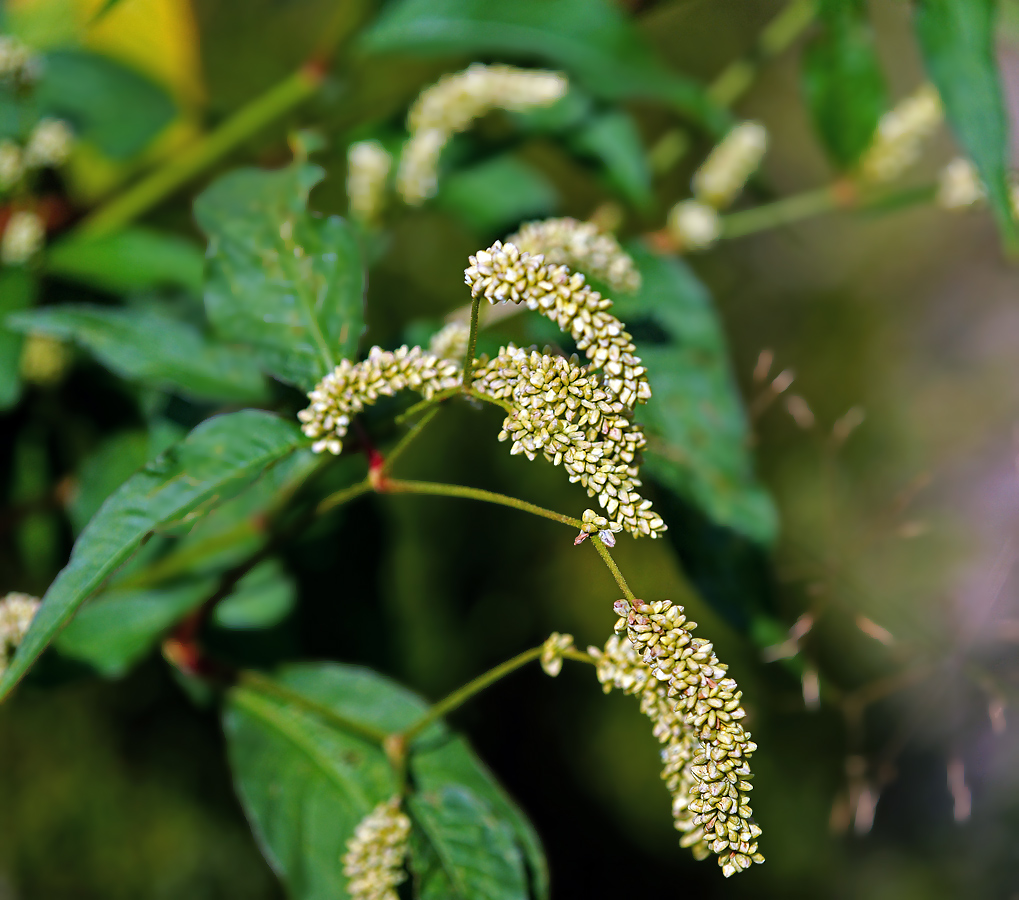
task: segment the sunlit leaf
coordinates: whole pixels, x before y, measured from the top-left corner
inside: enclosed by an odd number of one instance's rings
[[[262,366],[273,375],[308,390],[343,358],[354,357],[364,328],[363,305],[365,282],[360,252],[353,229],[339,216],[319,217],[307,211],[308,191],[323,178],[321,168],[297,164],[275,172],[241,168],[222,177],[197,198],[194,207],[197,221],[210,240],[205,298],[209,319],[226,340],[250,345]]]
[[[4,698],[85,600],[161,526],[199,518],[212,507],[238,492],[270,466],[294,452],[305,440],[295,424],[261,411],[247,410],[213,418],[202,423],[186,438],[135,474],[106,501],[75,543],[70,560],[43,597],[43,602],[30,630],[0,681],[0,699]]]

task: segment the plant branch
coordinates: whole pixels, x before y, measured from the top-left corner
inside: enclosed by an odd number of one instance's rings
[[[380,474],[384,476],[390,471],[398,458],[404,453],[407,448],[419,435],[439,411],[440,407],[432,404],[418,421],[414,423],[406,433],[386,456],[380,470]]]
[[[379,746],[384,746],[387,738],[386,732],[371,725],[348,718],[330,708],[254,671],[244,670],[238,674],[237,684],[254,692],[286,701],[318,717],[328,724],[346,732],[356,735]]]
[[[517,509],[578,529],[583,525],[579,520],[510,496],[481,489],[440,483],[386,479],[384,493],[410,493],[453,497],[478,500]]]
[[[401,734],[408,743],[434,722],[454,711],[475,695],[497,681],[530,662],[539,658],[545,645],[540,645],[522,653],[484,673],[450,694],[442,700],[432,705],[424,715]]]
[[[469,335],[463,369],[463,388],[465,392],[470,391],[472,380],[472,372],[476,350],[481,298],[480,294],[472,299]]]
[[[308,63],[239,110],[214,130],[152,173],[92,213],[75,230],[80,239],[96,238],[115,231],[147,212],[190,180],[227,155],[268,125],[312,96],[324,80],[325,70],[320,63]]]
[[[345,504],[372,490],[372,485],[366,477],[364,480],[354,485],[339,490],[323,499],[315,508],[315,515],[319,516],[338,506]]]
[[[629,587],[619,568],[612,557],[608,549],[597,534],[591,534],[591,542],[609,569],[627,600],[631,603],[636,603],[638,599]]]

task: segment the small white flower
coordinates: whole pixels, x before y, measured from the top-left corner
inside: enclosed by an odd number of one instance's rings
[[[939,175],[937,197],[937,204],[947,210],[957,210],[969,207],[984,199],[986,193],[975,166],[967,159],[959,157],[947,164]]]
[[[907,97],[880,119],[875,135],[860,164],[860,173],[865,180],[878,183],[891,181],[897,178],[917,161],[921,152],[924,142],[942,122],[944,113],[939,94],[933,85],[925,84],[913,94]]]
[[[36,254],[43,245],[45,230],[43,221],[37,213],[21,209],[11,215],[0,239],[0,261],[9,265],[23,264]]]
[[[735,126],[711,152],[693,176],[692,189],[696,198],[718,209],[728,207],[742,190],[750,176],[756,171],[767,149],[767,131],[759,122],[747,121]]]
[[[717,241],[721,235],[721,224],[717,211],[711,206],[696,200],[685,200],[674,205],[668,214],[667,229],[671,237],[679,244],[681,249],[697,251],[705,250]]]
[[[411,827],[410,819],[400,810],[400,798],[396,796],[376,806],[357,826],[353,835],[346,843],[346,852],[342,858],[344,875],[348,878],[347,891],[353,900],[398,900],[397,888],[406,878],[403,868]]]
[[[37,123],[30,136],[24,154],[24,164],[27,169],[61,166],[66,161],[70,154],[73,141],[73,133],[69,125],[61,119],[44,118]]]
[[[350,145],[347,157],[348,162],[347,191],[351,212],[363,221],[370,222],[377,218],[384,204],[386,184],[392,164],[392,157],[378,141],[361,141]]]
[[[540,661],[542,668],[547,675],[554,677],[558,676],[562,668],[565,651],[573,649],[574,639],[572,635],[553,632],[543,645]]]

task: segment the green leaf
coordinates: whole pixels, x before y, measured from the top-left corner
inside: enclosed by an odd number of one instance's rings
[[[171,588],[144,590],[113,590],[93,599],[82,608],[55,641],[54,645],[63,655],[89,664],[106,677],[115,678],[124,674],[152,650],[170,628],[202,603],[215,589],[216,579],[190,580]]]
[[[541,173],[528,164],[509,154],[493,158],[471,168],[455,172],[443,179],[437,201],[440,206],[462,219],[471,229],[483,234],[500,233],[524,219],[547,216],[557,207],[559,198],[555,186]]]
[[[463,900],[526,900],[528,893],[522,859],[511,832],[494,816],[489,806],[462,785],[449,785],[437,791],[424,791],[411,796],[409,803],[414,820],[425,834],[438,864],[433,863],[419,873],[422,895]],[[429,885],[434,879],[442,886],[439,890]]]
[[[595,95],[605,99],[645,98],[665,101],[715,132],[724,132],[729,116],[708,98],[702,86],[668,69],[630,21],[610,0],[516,0],[500,3],[489,0],[395,0],[362,36],[359,44],[365,52],[433,55],[507,55],[532,60],[537,57],[564,69]]]
[[[928,72],[939,92],[949,121],[962,148],[975,164],[986,187],[989,201],[1005,243],[1011,252],[1019,251],[1019,232],[1011,210],[1008,181],[1009,134],[1007,117],[994,49],[994,34],[996,3],[992,0],[919,0],[915,15],[915,26]]]
[[[197,295],[202,291],[204,262],[202,251],[193,242],[175,235],[140,227],[131,227],[113,234],[95,239],[76,238],[59,241],[46,250],[46,269],[49,274],[73,280],[116,293],[126,293],[164,286],[181,287]]]
[[[681,261],[655,255],[639,242],[628,247],[642,273],[643,285],[637,294],[617,297],[614,310],[637,336],[638,353],[648,370],[653,393],[651,400],[637,412],[651,440],[643,471],[715,521],[766,545],[774,540],[777,524],[773,502],[755,478],[749,447],[749,430],[739,394],[731,372],[724,331],[705,288]],[[651,324],[658,341],[641,340],[641,326]]]
[[[209,239],[205,302],[210,321],[227,340],[251,345],[263,367],[272,374],[307,391],[343,358],[356,358],[357,345],[364,329],[363,300],[366,282],[355,232],[341,217],[317,217],[306,209],[309,190],[324,176],[317,166],[296,164],[277,171],[241,169],[221,177],[196,199],[194,207],[198,223]]]
[[[848,168],[854,164],[869,144],[887,104],[887,92],[864,0],[821,0],[818,9],[820,29],[806,50],[803,61],[803,81],[806,96],[816,129],[827,151],[840,167]]]
[[[136,71],[110,58],[81,49],[68,48],[47,53],[42,77],[35,91],[41,114],[69,120],[77,134],[114,159],[127,159],[141,152],[176,116],[176,107],[168,93],[158,84]]]
[[[8,409],[16,403],[21,394],[20,362],[24,337],[21,333],[7,327],[7,315],[33,306],[37,289],[37,281],[25,268],[0,268],[0,410]]]
[[[38,332],[74,341],[92,353],[107,367],[124,378],[163,390],[176,391],[198,398],[215,400],[256,401],[266,398],[266,385],[254,361],[241,350],[210,342],[194,327],[154,308],[134,309],[80,305],[47,307],[8,316],[8,325],[23,331]]]
[[[150,458],[150,437],[145,431],[125,431],[110,436],[85,459],[77,473],[75,490],[68,506],[68,514],[75,533],[80,532],[99,509],[104,501]]]
[[[306,442],[295,424],[265,412],[248,410],[211,418],[197,427],[191,434],[136,474],[108,499],[77,540],[68,563],[46,592],[41,608],[8,669],[0,676],[0,699],[6,696],[76,611],[158,528],[196,519],[234,494],[272,465],[289,455]]]
[[[376,805],[394,795],[396,787],[390,766],[378,745],[344,731],[301,704],[246,686],[231,691],[225,713],[225,730],[238,793],[265,856],[286,885],[289,896],[303,900],[333,900],[346,896],[340,858],[356,824]],[[279,684],[332,712],[385,733],[403,730],[427,709],[425,701],[381,675],[359,667],[325,663],[289,665],[277,674]],[[414,783],[423,791],[438,795],[454,783],[473,793],[502,834],[525,850],[534,873],[545,873],[544,858],[532,829],[459,738],[455,738],[439,723],[420,736],[410,757]],[[540,883],[536,887],[540,898],[548,897]]]
[[[645,209],[651,204],[651,172],[636,124],[631,116],[621,111],[612,111],[592,118],[573,134],[569,142],[573,149],[598,160],[604,166],[608,180],[624,197],[639,207]]]
[[[269,628],[275,626],[290,614],[294,607],[297,595],[297,585],[277,560],[269,559],[258,565],[240,580],[232,594],[216,606],[212,619],[215,624],[223,628],[242,630]]]

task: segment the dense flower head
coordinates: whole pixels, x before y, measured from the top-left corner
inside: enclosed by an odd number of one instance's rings
[[[60,166],[68,160],[73,144],[73,132],[67,123],[60,119],[44,118],[38,122],[29,136],[24,152],[24,164],[26,168],[33,169]]]
[[[397,176],[397,190],[408,204],[417,205],[434,195],[437,185],[438,162],[443,148],[453,134],[466,130],[475,119],[494,109],[524,111],[553,103],[565,95],[568,84],[565,76],[554,72],[522,69],[506,65],[485,65],[476,63],[459,73],[446,75],[422,93],[409,111],[407,125],[410,136],[403,149]]]
[[[759,122],[747,121],[736,125],[711,152],[694,174],[691,186],[696,199],[722,210],[733,202],[762,161],[767,148],[767,131]]]
[[[675,204],[668,213],[666,229],[681,250],[700,251],[706,249],[715,243],[721,235],[721,220],[715,208],[698,200],[688,199]]]
[[[765,859],[758,851],[759,827],[754,823],[748,795],[752,787],[749,760],[756,747],[739,721],[746,715],[740,704],[741,691],[714,654],[711,642],[691,636],[697,624],[687,620],[682,608],[667,601],[629,603],[622,599],[614,605],[620,617],[615,629],[619,636],[610,638],[603,650],[589,648],[596,661],[598,678],[607,691],[616,688],[640,698],[641,709],[652,721],[655,735],[663,745],[663,777],[672,796],[675,827],[683,833],[680,844],[691,849],[698,860],[713,852],[727,877]]]
[[[526,223],[518,232],[508,238],[507,242],[530,254],[542,254],[547,263],[565,265],[572,269],[580,269],[617,291],[632,292],[640,289],[641,277],[632,259],[621,247],[615,237],[600,230],[595,224],[566,217]]]
[[[346,843],[346,852],[342,858],[344,875],[348,878],[347,891],[353,900],[398,900],[397,888],[406,878],[403,866],[407,853],[411,822],[400,806],[400,798],[396,796],[376,806],[357,826],[353,835]]]
[[[630,420],[631,410],[604,386],[605,376],[579,364],[577,357],[569,359],[511,345],[501,348],[497,356],[476,366],[472,389],[497,401],[507,401],[512,409],[503,422],[499,440],[512,442],[510,454],[523,454],[533,460],[539,452],[550,462],[563,466],[572,482],[579,482],[607,513],[607,518],[599,517],[600,527],[591,530],[625,530],[634,535],[657,537],[667,529],[664,522],[637,490],[641,483],[638,476],[639,452],[647,444],[642,430]]]
[[[386,184],[392,164],[392,157],[378,141],[360,141],[350,145],[347,156],[348,168],[346,187],[351,213],[362,221],[371,222],[377,218],[384,205]]]
[[[635,346],[623,323],[610,312],[612,301],[590,288],[582,274],[571,272],[567,266],[547,263],[541,254],[532,255],[511,244],[497,241],[491,247],[470,257],[470,266],[465,271],[465,281],[471,288],[473,297],[484,296],[492,303],[507,301],[523,304],[553,320],[563,332],[569,334],[591,362],[594,369],[603,369],[602,389],[610,393],[630,410],[638,402],[644,402],[652,396],[646,370],[635,353]]]
[[[957,157],[947,164],[942,170],[939,176],[936,200],[940,207],[951,210],[965,209],[985,199],[986,191],[975,165],[969,160],[963,157]]]
[[[33,257],[42,247],[45,236],[45,226],[41,217],[33,210],[18,210],[11,215],[0,239],[0,261],[9,265],[23,264]]]
[[[392,396],[403,389],[411,389],[429,399],[438,391],[456,387],[462,382],[462,370],[459,364],[442,359],[417,347],[410,348],[405,345],[394,351],[386,351],[377,346],[371,348],[366,360],[356,363],[344,360],[309,393],[310,406],[298,413],[304,434],[315,440],[313,451],[320,452],[326,450],[339,455],[352,416],[377,401],[380,396]]]
[[[28,631],[40,606],[40,600],[27,594],[16,592],[10,592],[0,602],[0,674],[5,669],[10,655],[21,643]]]
[[[574,639],[572,635],[553,632],[543,645],[540,659],[540,663],[545,673],[552,677],[557,677],[561,671],[565,652],[574,648]]]
[[[925,84],[881,117],[871,145],[863,155],[860,165],[860,173],[865,180],[873,182],[885,182],[894,180],[916,162],[920,155],[924,142],[942,122],[944,113],[939,94],[933,84]]]
[[[41,58],[31,50],[28,46],[15,36],[0,34],[0,81],[9,81],[17,83],[24,83],[33,81],[38,77],[41,66]]]

